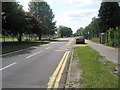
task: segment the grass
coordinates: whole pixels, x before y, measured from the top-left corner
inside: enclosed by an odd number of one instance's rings
[[[36,46],[49,43],[51,41],[47,41],[43,40],[45,41],[32,42],[3,42],[2,45],[2,54],[7,53],[13,51],[19,50],[31,47],[32,46]]]
[[[16,38],[14,38],[14,41],[13,40],[13,38],[7,37],[5,38],[5,42],[13,42],[18,42],[18,39]],[[46,41],[44,40],[49,41],[57,38],[49,38],[51,39],[47,38],[42,38],[42,41]],[[37,38],[30,38],[30,41],[37,41],[39,39]],[[22,37],[22,41],[25,42],[27,38],[26,37]],[[1,38],[0,36],[0,42],[4,42],[4,38]]]
[[[13,41],[12,38],[8,38],[6,37],[5,41],[6,42],[0,41],[2,44],[2,52],[0,52],[0,54],[2,54],[10,52],[19,50],[31,47],[32,46],[37,46],[42,44],[46,44],[53,41],[57,41],[57,40],[45,38],[41,38],[43,39],[40,41],[35,41],[35,38],[31,39],[34,41],[27,42],[25,41],[26,37],[25,36],[22,40],[22,42],[18,42],[16,38],[15,37],[16,41],[15,39],[13,43]],[[2,38],[0,39],[1,40],[2,40]]]
[[[80,82],[81,88],[118,88],[118,77],[110,73],[109,68],[108,70],[108,66],[110,69],[110,67],[114,68],[116,66],[112,63],[107,61],[99,61],[99,58],[103,57],[101,56],[100,55],[98,52],[87,46],[83,47],[75,47],[74,50],[74,54],[73,59],[79,59],[79,65],[80,69],[84,72],[82,72]]]
[[[100,43],[100,38],[94,37],[96,38],[92,38],[91,41],[98,43]]]
[[[5,42],[13,42],[13,38],[5,38]],[[4,39],[2,38],[0,38],[0,42],[4,42]],[[18,42],[17,38],[14,38],[15,43],[17,40]]]

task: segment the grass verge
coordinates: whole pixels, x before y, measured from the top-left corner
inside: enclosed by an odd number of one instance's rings
[[[87,46],[83,47],[75,47],[74,50],[74,54],[73,59],[79,59],[79,66],[82,71],[83,71],[81,75],[80,84],[81,86],[79,87],[84,88],[118,88],[118,77],[115,75],[111,74],[108,68],[109,67],[110,69],[110,67],[114,68],[116,66],[113,63],[104,61],[100,61],[99,58],[103,58],[102,57],[98,52]]]
[[[49,43],[51,41],[38,41],[36,42],[3,42],[2,45],[2,54],[10,52],[19,50],[31,47],[32,46],[36,46]]]

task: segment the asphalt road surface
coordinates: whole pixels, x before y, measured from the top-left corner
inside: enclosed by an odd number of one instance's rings
[[[66,51],[70,51],[72,46],[73,45],[71,45],[74,40],[73,38],[64,38],[62,39],[57,40],[59,41],[51,42],[51,43],[38,46],[33,47],[29,49],[24,50],[16,53],[7,55],[2,57],[2,68],[0,70],[2,73],[2,88],[46,88],[48,87],[48,83],[50,79],[50,78],[56,69],[59,63],[64,55]]]
[[[104,56],[109,60],[116,64],[118,64],[119,63],[120,65],[119,61],[118,63],[118,55],[119,57],[118,53],[119,55],[118,50],[119,49],[110,47],[104,45],[92,42],[93,41],[86,40],[87,45],[90,46],[97,51],[103,56]]]

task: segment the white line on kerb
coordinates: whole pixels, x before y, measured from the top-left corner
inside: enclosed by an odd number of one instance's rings
[[[47,49],[51,48],[49,47],[47,48],[45,49]]]
[[[27,59],[33,56],[42,52],[44,51],[40,51],[40,52],[35,53],[25,58]]]
[[[13,63],[0,69],[0,71],[1,71],[7,68],[16,64],[16,62]]]

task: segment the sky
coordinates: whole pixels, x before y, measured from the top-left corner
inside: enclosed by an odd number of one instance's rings
[[[79,27],[83,27],[83,28],[90,24],[90,21],[91,23],[93,17],[97,17],[98,16],[98,12],[100,8],[101,2],[101,0],[45,0],[50,6],[50,7],[53,11],[53,12],[55,15],[55,19],[53,19],[57,22],[56,24],[57,26],[61,25],[66,26],[72,28],[73,32],[75,33],[77,29],[81,28]],[[16,0],[20,2],[20,4],[22,4],[26,12],[27,10],[28,12],[28,4],[30,0]],[[41,0],[37,0],[39,1]]]

